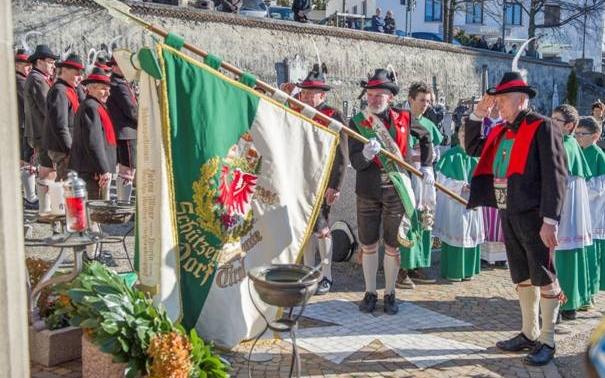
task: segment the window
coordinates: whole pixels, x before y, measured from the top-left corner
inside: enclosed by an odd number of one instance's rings
[[[367,0],[364,0],[362,3],[362,14],[366,16],[367,16]]]
[[[357,5],[353,6],[353,14],[357,14],[357,6],[355,6]]]
[[[425,0],[425,22],[429,22],[442,21],[442,0]]]
[[[466,4],[466,24],[483,24],[483,1],[468,1]]]
[[[522,25],[522,12],[523,12],[521,4],[517,2],[506,2],[506,12],[505,17],[506,25]]]
[[[545,5],[544,8],[544,25],[547,26],[556,26],[560,23],[561,17],[561,9],[560,5]]]

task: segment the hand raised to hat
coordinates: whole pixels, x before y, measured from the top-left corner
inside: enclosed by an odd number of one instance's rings
[[[481,99],[477,105],[474,111],[475,116],[481,119],[488,117],[491,113],[492,110],[495,105],[495,96],[485,94]]]

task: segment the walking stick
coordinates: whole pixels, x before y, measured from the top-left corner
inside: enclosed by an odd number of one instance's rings
[[[260,80],[257,80],[256,84],[260,89],[274,96],[276,92],[284,97],[289,106],[304,109],[312,109],[314,113],[310,118],[319,118],[329,124],[335,125],[349,136],[365,144],[369,140],[353,130],[308,106],[295,98],[283,92]],[[144,28],[165,38],[169,33],[168,31],[159,26],[148,23],[139,17],[132,15],[128,5],[117,0],[92,0],[97,4],[108,10],[109,14],[127,22],[134,21]],[[386,150],[381,148],[380,152],[398,164],[399,166],[418,177],[422,178],[423,174],[413,166]],[[456,193],[439,183],[435,181],[435,187],[456,201],[465,206],[468,202]],[[183,47],[189,51],[204,58],[208,56],[208,52],[186,42],[185,41]],[[221,62],[221,68],[239,77],[245,73],[242,70],[226,62]]]

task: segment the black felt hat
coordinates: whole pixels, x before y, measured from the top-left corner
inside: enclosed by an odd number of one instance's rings
[[[39,59],[45,59],[50,58],[55,60],[59,60],[59,56],[53,53],[51,49],[46,45],[37,45],[35,51],[32,55],[29,56],[28,61],[32,63]]]
[[[375,70],[374,74],[366,81],[361,81],[361,85],[365,90],[370,89],[386,89],[391,91],[394,96],[398,94],[400,88],[395,82],[395,76],[392,71],[380,68]]]
[[[80,70],[84,70],[85,68],[79,55],[75,54],[70,54],[65,58],[66,59],[55,64],[57,68],[58,67],[63,67],[75,69]]]
[[[82,81],[82,85],[87,85],[95,83],[98,83],[110,85],[111,81],[110,78],[103,69],[96,67],[94,67],[91,73]]]
[[[537,94],[536,89],[528,85],[519,72],[506,72],[503,77],[499,84],[495,87],[490,88],[486,91],[490,95],[497,95],[507,93],[523,93],[527,94],[530,98],[534,98]]]
[[[299,88],[306,89],[316,89],[324,91],[328,91],[332,88],[326,84],[325,74],[327,73],[327,67],[323,63],[320,70],[319,64],[314,64],[312,69],[307,76],[303,81],[296,84]]]

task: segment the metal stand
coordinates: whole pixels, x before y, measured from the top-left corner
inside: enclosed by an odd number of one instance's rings
[[[40,319],[37,305],[38,300],[43,289],[57,284],[71,281],[82,271],[84,255],[86,252],[86,246],[98,243],[100,235],[91,233],[65,233],[47,239],[35,246],[40,246],[61,248],[59,255],[55,260],[51,267],[40,280],[36,286],[29,294],[29,309],[30,323],[33,324]],[[72,249],[73,253],[73,269],[67,274],[53,277],[56,272],[60,268],[68,254],[67,249]]]
[[[307,305],[308,299],[303,302],[300,306],[300,311],[293,317],[294,307],[289,308],[287,317],[279,319],[273,321],[269,321],[260,309],[252,296],[250,279],[248,281],[248,290],[251,301],[258,313],[259,313],[266,324],[263,330],[254,340],[248,355],[248,375],[251,377],[250,363],[252,359],[252,354],[257,343],[264,335],[269,330],[280,333],[284,333],[288,332],[290,336],[292,345],[292,356],[290,368],[289,377],[293,376],[294,367],[296,364],[296,377],[300,378],[301,368],[301,364],[296,339],[296,331],[298,328],[298,322]],[[308,287],[305,287],[306,295],[308,292]],[[303,296],[307,299],[308,295]]]

